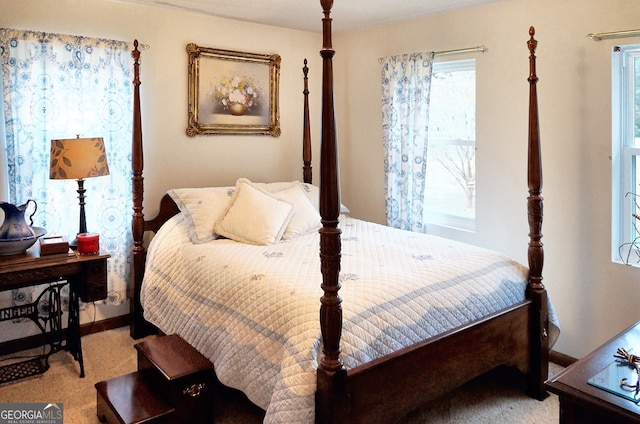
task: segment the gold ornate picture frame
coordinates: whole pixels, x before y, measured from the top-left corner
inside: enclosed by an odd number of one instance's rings
[[[279,79],[281,58],[278,54],[270,55],[241,52],[202,47],[189,43],[187,47],[189,65],[188,84],[188,124],[186,132],[188,136],[193,137],[200,134],[219,134],[236,135],[249,134],[270,135],[276,137],[280,135],[279,112]]]

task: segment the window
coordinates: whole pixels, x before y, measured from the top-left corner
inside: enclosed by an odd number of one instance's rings
[[[640,266],[640,109],[640,45],[615,46],[612,53],[612,194],[612,260],[631,265]]]
[[[475,59],[468,60],[434,63],[430,99],[427,161],[424,218],[426,223],[472,231],[475,229],[475,84],[476,77]]]
[[[100,247],[112,256],[108,262],[109,297],[107,303],[113,306],[126,301],[129,264],[129,253],[132,247],[130,219],[131,215],[131,152],[133,80],[131,46],[128,42],[4,28],[0,30],[0,60],[2,84],[0,88],[4,100],[0,114],[0,147],[3,151],[0,164],[0,195],[7,194],[8,202],[19,205],[33,198],[38,204],[33,225],[45,228],[48,235],[63,235],[72,241],[79,229],[79,206],[77,198],[77,182],[49,179],[49,164],[51,140],[79,137],[100,137],[104,139],[111,175],[87,180],[84,186],[87,193],[86,215],[88,231],[100,233]]]

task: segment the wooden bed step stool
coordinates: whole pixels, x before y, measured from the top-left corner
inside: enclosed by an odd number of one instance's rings
[[[100,382],[95,385],[97,392],[97,414],[99,419],[110,424],[159,423],[199,424],[203,423],[210,424],[213,420],[213,388],[215,379],[213,364],[177,335],[169,335],[150,338],[135,345],[137,352],[138,371],[106,381]]]

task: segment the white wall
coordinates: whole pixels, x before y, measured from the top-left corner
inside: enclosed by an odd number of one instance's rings
[[[302,69],[304,57],[309,59],[312,108],[318,112],[320,100],[320,43],[318,34],[240,22],[163,8],[132,5],[110,0],[0,0],[0,26],[132,41],[136,39],[152,48],[143,52],[141,60],[143,138],[145,143],[145,203],[149,214],[166,189],[178,186],[200,186],[210,184],[233,184],[239,175],[257,179],[301,179],[302,89]],[[282,57],[280,87],[281,136],[199,136],[191,139],[185,135],[187,111],[187,54],[185,48],[189,42],[200,46],[268,54],[278,54]],[[311,129],[317,134],[318,125]]]
[[[454,237],[504,252],[526,264],[527,231],[526,208],[526,162],[529,25],[537,31],[540,120],[543,148],[545,219],[543,228],[546,257],[544,275],[564,331],[554,349],[579,358],[639,318],[639,270],[611,263],[609,258],[611,217],[610,112],[610,49],[617,42],[640,42],[640,38],[597,42],[586,39],[586,33],[638,28],[640,13],[636,0],[539,0],[535,2],[511,0],[356,32],[335,36],[336,99],[343,201],[351,208],[354,216],[384,223],[381,120],[378,57],[416,51],[453,49],[485,44],[488,52],[446,58],[476,57],[478,77],[477,156],[477,232]],[[151,216],[161,195],[170,187],[232,184],[238,176],[270,181],[300,178],[300,135],[302,131],[301,63],[305,56],[310,62],[312,129],[317,151],[320,92],[320,36],[316,33],[287,30],[152,7],[135,6],[104,0],[0,0],[0,26],[128,40],[136,38],[152,47],[142,54],[142,99],[145,148],[145,212]],[[192,42],[203,46],[282,55],[280,102],[282,134],[280,138],[223,136],[189,138],[185,135],[187,91],[186,44]],[[314,166],[317,171],[319,154],[314,150]],[[312,2],[303,7],[321,7]]]
[[[530,25],[536,28],[539,105],[544,175],[543,195],[545,199],[543,238],[545,249],[544,282],[551,295],[563,332],[554,349],[571,356],[581,357],[640,318],[640,270],[610,262],[611,194],[611,102],[610,77],[611,47],[616,43],[640,43],[640,38],[595,42],[586,38],[587,33],[634,29],[640,21],[640,9],[636,0],[540,0],[536,1],[510,0],[337,36],[336,44],[337,119],[341,154],[343,200],[355,216],[384,223],[383,164],[378,57],[418,51],[458,49],[484,44],[487,52],[442,57],[446,60],[477,58],[477,230],[475,234],[448,234],[460,239],[498,250],[527,264],[526,163],[529,55],[526,44]]]

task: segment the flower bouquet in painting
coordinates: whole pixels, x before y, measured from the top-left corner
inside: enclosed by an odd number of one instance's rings
[[[222,79],[220,83],[216,86],[215,91],[214,101],[219,103],[222,107],[232,115],[241,116],[257,106],[261,98],[258,86],[254,78],[250,77],[245,74],[233,74],[226,78]]]

